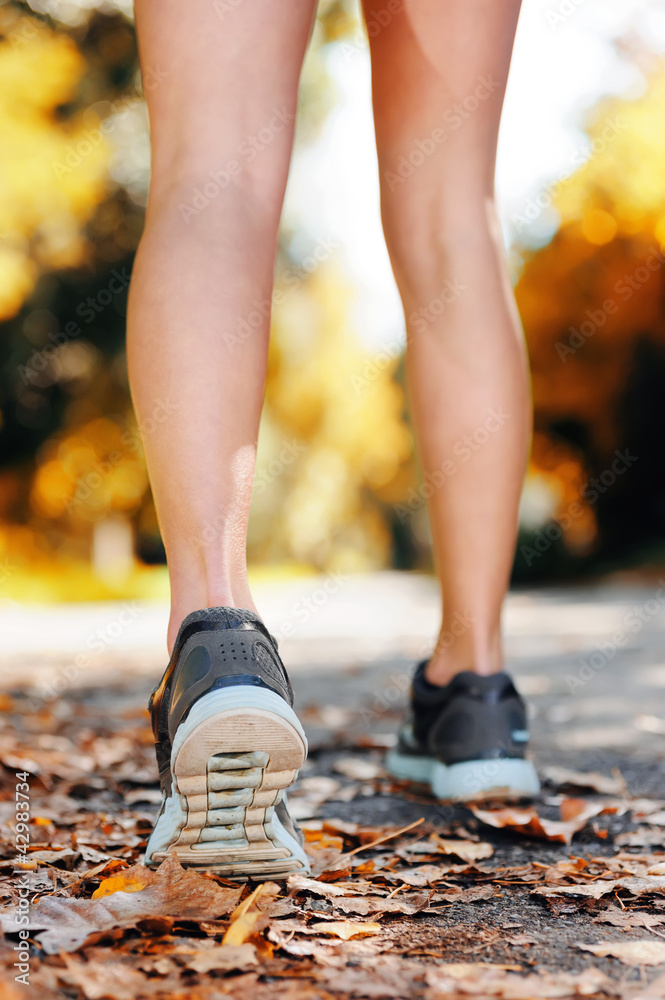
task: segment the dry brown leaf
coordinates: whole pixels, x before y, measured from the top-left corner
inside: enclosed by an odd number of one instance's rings
[[[39,932],[38,942],[47,954],[75,951],[83,945],[89,935],[117,927],[123,928],[135,926],[139,921],[157,919],[211,919],[225,914],[235,908],[243,888],[223,888],[214,881],[194,871],[184,870],[172,855],[154,871],[137,864],[126,870],[129,877],[146,878],[146,888],[132,892],[120,891],[98,899],[86,899],[52,896],[43,897],[31,907],[29,929]],[[1,917],[3,928],[9,932],[16,931],[13,914]]]
[[[627,876],[622,878],[606,880],[600,879],[592,883],[569,885],[558,885],[554,887],[543,886],[534,888],[532,891],[537,894],[546,896],[555,896],[561,894],[581,895],[595,898],[599,898],[616,889],[624,889],[636,896],[651,893],[665,894],[665,876]]]
[[[647,929],[665,923],[665,915],[653,914],[641,910],[621,909],[616,906],[609,906],[592,919],[594,923],[605,923],[625,928],[642,927]]]
[[[446,890],[437,892],[434,899],[455,902],[471,902],[489,898],[502,894],[496,885],[486,884],[466,888],[458,887],[452,887]]]
[[[374,762],[362,757],[345,756],[336,760],[332,767],[334,771],[354,780],[361,781],[370,781],[380,776],[385,773],[383,768]]]
[[[193,958],[188,958],[186,966],[201,974],[205,974],[214,969],[223,971],[242,970],[248,966],[257,964],[258,960],[255,946],[249,942],[238,945],[230,945],[226,944],[207,950],[202,950]]]
[[[347,965],[339,968],[339,960],[329,960],[327,964],[336,967],[316,969],[317,981],[324,984],[334,997],[352,997],[375,998],[375,1000],[411,1000],[415,997],[423,995],[422,977],[423,969],[421,964],[393,955],[371,956],[371,962],[364,962],[360,965]]]
[[[437,852],[457,857],[463,861],[470,862],[487,858],[493,855],[495,849],[491,844],[484,842],[477,842],[469,840],[458,840],[443,838],[433,832],[428,841]]]
[[[79,987],[87,1000],[102,1000],[102,998],[112,997],[116,1000],[134,1000],[138,996],[143,995],[149,978],[126,962],[122,962],[109,955],[107,961],[83,961],[66,954],[62,955],[67,968],[66,980]]]
[[[543,776],[557,786],[569,786],[584,791],[590,790],[604,795],[624,795],[627,790],[625,780],[617,769],[612,777],[596,772],[580,772],[557,766],[549,766],[542,770]]]
[[[311,924],[309,928],[310,932],[320,934],[329,934],[340,938],[346,940],[358,935],[372,935],[380,932],[381,928],[379,924],[375,922],[362,922],[343,920],[345,921],[320,921]]]
[[[661,974],[646,987],[636,986],[634,991],[627,992],[623,995],[630,1000],[665,1000],[665,974]]]
[[[616,846],[635,847],[661,847],[665,846],[665,830],[660,827],[641,826],[635,831],[629,831],[618,835],[615,839]]]
[[[655,941],[651,939],[639,939],[641,940],[600,942],[593,944],[577,944],[578,948],[592,953],[598,957],[614,957],[624,964],[632,966],[657,965],[665,964],[665,941]]]
[[[543,1000],[551,998],[563,998],[594,995],[602,991],[610,992],[611,982],[599,969],[589,968],[580,974],[538,972],[523,976],[511,971],[510,967],[481,963],[455,963],[427,969],[425,977],[427,983],[440,994],[471,995],[485,998],[496,997],[506,1000]]]
[[[333,910],[360,915],[369,915],[378,913],[393,912],[408,914],[419,912],[428,906],[430,899],[430,891],[421,893],[399,894],[391,898],[376,896],[367,896],[336,898],[332,901]]]
[[[598,899],[612,891],[619,885],[620,881],[615,879],[607,880],[600,879],[594,882],[588,882],[571,885],[541,886],[537,887],[532,890],[535,894],[547,897],[562,895],[576,895]]]
[[[599,814],[604,808],[604,803],[592,803],[577,799],[565,799],[561,804],[562,820],[549,820],[539,816],[535,808],[531,807],[523,809],[505,808],[494,810],[485,810],[472,805],[468,806],[476,817],[488,825],[497,828],[509,828],[517,832],[550,840],[570,844],[573,835],[585,826],[588,819]]]
[[[331,897],[355,895],[361,895],[376,893],[376,887],[370,882],[365,881],[349,882],[330,882],[324,881],[297,874],[287,877],[286,884],[290,892],[294,893],[307,892],[326,897]]]
[[[26,862],[17,862],[17,868],[25,869],[35,867],[39,864],[57,865],[61,862],[63,867],[71,870],[80,859],[82,854],[78,851],[67,847],[56,847],[53,849],[41,849],[29,852],[26,856]]]
[[[452,874],[469,871],[469,864],[459,865],[439,866],[430,864],[403,871],[380,873],[388,881],[400,882],[414,888],[422,888],[426,886],[433,886],[446,879]]]

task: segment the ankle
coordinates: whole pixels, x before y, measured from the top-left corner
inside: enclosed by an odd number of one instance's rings
[[[220,607],[230,607],[253,611],[257,616],[259,613],[245,580],[244,584],[233,587],[216,587],[212,586],[201,591],[195,590],[179,597],[172,595],[170,614],[167,632],[167,644],[169,655],[171,655],[179,629],[183,621],[190,613],[207,608]]]
[[[469,671],[485,676],[500,672],[504,667],[504,659],[500,634],[497,630],[490,638],[476,635],[462,635],[453,643],[449,642],[450,630],[442,629],[440,636],[425,669],[425,677],[431,684],[446,685],[458,672]]]

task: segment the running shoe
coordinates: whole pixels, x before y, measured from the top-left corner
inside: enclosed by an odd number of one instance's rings
[[[387,753],[386,768],[397,778],[430,785],[435,798],[446,801],[467,801],[489,799],[517,800],[536,796],[541,788],[533,763],[525,757],[529,738],[525,705],[507,672],[482,677],[468,670],[459,673],[445,686],[431,684],[425,677],[426,660],[417,665],[413,678],[409,710],[399,733],[397,745]]]
[[[211,870],[232,879],[272,879],[310,870],[300,831],[289,816],[285,790],[294,780],[307,755],[306,735],[293,709],[293,692],[274,639],[256,614],[248,610],[220,607],[191,612],[182,622],[168,667],[149,701],[163,798],[161,808],[147,846],[144,863],[155,867],[172,852],[183,866]]]

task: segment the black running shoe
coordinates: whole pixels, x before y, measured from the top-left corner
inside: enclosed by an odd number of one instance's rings
[[[293,709],[293,693],[275,641],[257,615],[247,610],[219,607],[192,612],[182,622],[167,670],[149,702],[163,797],[162,806],[147,846],[145,864],[155,866],[174,851],[180,864],[212,870],[231,878],[280,878],[296,871],[310,871],[300,834],[288,813],[284,790],[293,782],[308,753],[304,731]]]
[[[397,746],[387,754],[386,767],[396,778],[430,784],[434,795],[440,800],[457,801],[498,798],[515,800],[536,796],[541,789],[534,766],[525,756],[529,738],[525,705],[507,672],[482,677],[470,671],[459,672],[446,686],[432,685],[424,674],[427,661],[417,664],[412,683],[410,708],[400,731]]]

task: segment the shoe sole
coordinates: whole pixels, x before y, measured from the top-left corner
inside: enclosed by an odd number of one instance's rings
[[[145,865],[156,866],[174,852],[181,865],[213,871],[230,878],[282,878],[296,871],[309,871],[308,859],[300,843],[284,827],[274,810],[295,778],[307,755],[307,739],[294,711],[278,694],[265,688],[242,686],[211,691],[198,700],[174,736],[171,759],[173,789],[158,817],[146,849]]]
[[[516,801],[537,796],[540,791],[540,783],[534,765],[528,760],[513,758],[475,760],[448,765],[427,757],[419,757],[402,754],[395,750],[390,750],[386,757],[386,768],[396,778],[429,785],[434,796],[439,800],[460,802],[499,799],[506,801]]]

